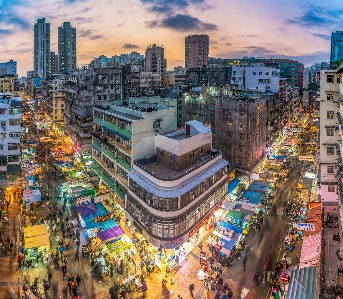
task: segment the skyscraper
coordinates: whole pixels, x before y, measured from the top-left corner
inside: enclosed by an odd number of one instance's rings
[[[146,71],[161,74],[166,70],[166,60],[164,57],[164,48],[159,46],[155,46],[157,45],[155,44],[149,46],[146,50],[145,55],[145,63]]]
[[[185,66],[188,70],[188,68],[193,68],[200,67],[206,65],[208,65],[209,45],[209,36],[207,35],[191,35],[187,37],[185,37]]]
[[[36,20],[38,21],[34,26],[34,77],[39,77],[46,78],[49,74],[49,68],[50,46],[50,23],[45,23],[45,18]]]
[[[58,55],[55,54],[55,52],[50,52],[50,74],[54,74],[58,73]]]
[[[59,73],[67,73],[76,69],[76,29],[71,26],[70,22],[64,22],[62,27],[58,27],[58,53]]]
[[[331,68],[335,67],[333,65],[334,63],[343,59],[343,31],[335,31],[337,32],[332,32],[331,41],[331,49],[330,62],[330,66]]]

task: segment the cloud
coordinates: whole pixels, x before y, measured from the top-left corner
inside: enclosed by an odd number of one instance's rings
[[[105,37],[104,35],[100,34],[93,34],[92,30],[90,29],[81,29],[80,32],[80,37],[90,38],[88,39],[92,40],[101,39]]]
[[[85,0],[64,0],[62,1],[66,4],[72,4],[78,2],[85,2]]]
[[[286,20],[286,23],[299,25],[302,27],[308,28],[317,27],[321,27],[330,25],[337,21],[333,16],[335,16],[339,17],[342,12],[341,10],[331,10],[327,11],[323,8],[312,7],[306,11],[301,16],[291,19]]]
[[[78,12],[82,13],[87,12],[91,10],[91,7],[86,7]]]
[[[168,17],[159,22],[158,21],[154,21],[146,22],[147,26],[152,28],[158,26],[159,26],[171,29],[177,31],[187,31],[191,30],[208,31],[213,31],[218,29],[218,28],[215,24],[207,23],[200,21],[198,18],[183,14],[177,14],[174,16]]]
[[[9,29],[1,29],[0,27],[0,36],[7,36],[12,35],[13,31]]]
[[[153,12],[159,15],[162,14],[169,16],[169,17],[178,13],[185,13],[188,7],[192,6],[194,8],[203,11],[204,11],[209,9],[213,7],[207,3],[207,0],[140,0],[141,2],[147,6],[147,10],[151,12]]]
[[[96,35],[91,35],[90,38],[92,40],[100,39],[105,38],[105,36],[100,34]]]
[[[77,22],[90,22],[94,20],[94,18],[90,17],[76,17],[74,20]]]
[[[331,36],[329,35],[322,34],[318,33],[313,33],[311,34],[315,37],[321,38],[327,40],[331,40]]]
[[[210,44],[214,45],[218,44],[218,42],[214,40],[210,40]]]
[[[136,49],[140,48],[140,46],[133,44],[126,43],[128,44],[124,44],[123,48],[128,49]]]
[[[225,43],[226,46],[232,46],[232,44],[230,43]]]

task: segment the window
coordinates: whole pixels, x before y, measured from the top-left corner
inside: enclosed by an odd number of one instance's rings
[[[328,94],[327,97],[327,101],[333,101],[333,95],[332,94]]]
[[[21,133],[19,132],[10,132],[9,135],[10,138],[20,138],[21,137]]]
[[[256,72],[253,72],[253,75],[256,75]]]
[[[233,123],[232,120],[228,120],[227,125],[229,126],[227,127],[232,127]]]
[[[21,125],[21,120],[19,119],[9,119],[9,124],[10,126],[14,126]]]
[[[330,83],[334,83],[334,75],[327,75],[327,82]]]
[[[326,129],[327,133],[327,136],[334,136],[334,129],[332,128],[328,128]]]
[[[269,72],[266,72],[267,77],[269,74]]]
[[[327,118],[329,119],[333,119],[334,117],[334,111],[327,111]]]
[[[334,166],[327,166],[327,173],[334,173]]]
[[[259,75],[262,75],[262,72],[259,72]]]
[[[236,71],[233,71],[233,76],[236,76]]]
[[[335,192],[335,185],[328,185],[328,192]]]
[[[0,109],[0,114],[5,114],[5,109]]]
[[[337,83],[341,83],[341,78],[339,76],[337,79]]]
[[[240,121],[238,123],[239,128],[243,128],[243,123],[244,122]]]
[[[327,147],[327,155],[334,155],[334,147]]]

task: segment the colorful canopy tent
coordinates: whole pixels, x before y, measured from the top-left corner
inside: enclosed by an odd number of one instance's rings
[[[316,288],[317,282],[316,284],[317,274],[317,267],[315,266],[310,267],[293,270],[290,277],[288,290],[286,299],[313,299],[317,298],[316,295]]]
[[[99,238],[102,242],[107,242],[113,239],[118,237],[119,236],[125,234],[119,226],[116,226],[116,227],[103,231],[98,232],[97,234]]]
[[[50,241],[49,236],[48,227],[47,223],[42,225],[37,225],[28,227],[24,227],[23,231],[24,233],[24,245],[25,249],[36,248],[40,251],[44,249],[50,249]]]
[[[247,200],[249,203],[257,205],[259,204],[267,192],[269,188],[270,184],[268,182],[259,180],[255,180],[250,186],[243,196],[243,199]]]
[[[220,224],[221,225],[226,228],[233,230],[234,232],[238,234],[242,234],[242,228],[237,227],[227,222],[221,221]]]
[[[94,219],[84,221],[85,225],[88,228],[86,229],[102,228],[103,230],[107,230],[109,229],[117,226],[116,222],[115,222],[112,218],[107,221],[99,222],[95,223],[94,220]]]
[[[40,190],[36,189],[32,189],[28,188],[23,191],[23,201],[25,204],[26,208],[29,208],[31,203],[34,202],[40,202],[41,200],[41,194]]]
[[[85,203],[81,204],[83,205],[77,206],[76,207],[77,211],[83,219],[90,216],[96,214],[99,210],[93,203],[89,202]]]
[[[308,237],[304,237],[303,240],[301,251],[300,261],[299,268],[302,268],[317,265],[320,259],[321,249],[321,234],[320,232],[318,233]]]
[[[233,192],[235,188],[239,185],[240,181],[240,180],[236,178],[234,179],[229,183],[228,188],[228,192],[229,194]]]
[[[234,210],[233,209],[228,213],[227,217],[230,218],[232,218],[241,220],[245,217],[245,213],[241,212],[242,211]]]

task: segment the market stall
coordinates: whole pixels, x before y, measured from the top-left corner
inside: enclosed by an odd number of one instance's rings
[[[23,231],[24,239],[23,245],[25,250],[25,256],[24,265],[27,267],[36,267],[46,259],[50,253],[50,242],[48,228],[48,224],[42,224],[44,225],[39,225],[24,227]]]

